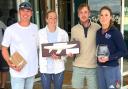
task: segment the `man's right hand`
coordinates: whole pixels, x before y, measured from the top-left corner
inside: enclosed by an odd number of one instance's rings
[[[70,53],[68,53],[67,56],[70,57],[74,57],[74,54]]]
[[[20,72],[23,67],[21,66],[17,66],[14,64],[9,60],[7,62],[9,66],[10,67],[15,70],[15,71]]]

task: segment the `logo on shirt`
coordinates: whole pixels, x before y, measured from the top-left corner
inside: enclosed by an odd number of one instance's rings
[[[111,37],[111,35],[107,33],[106,32],[105,37],[106,39],[110,39]]]

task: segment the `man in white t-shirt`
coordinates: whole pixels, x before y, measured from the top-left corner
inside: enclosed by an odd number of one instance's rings
[[[32,14],[32,7],[30,3],[28,2],[24,2],[19,5],[19,11],[20,21],[8,27],[7,28],[4,35],[2,43],[2,53],[4,58],[8,64],[10,68],[11,81],[11,85],[12,89],[33,89],[33,85],[35,76],[37,74],[38,70],[38,60],[37,49],[38,41],[37,43],[38,32],[37,34],[38,29],[37,25],[34,24],[30,22],[30,21]],[[17,52],[26,60],[27,64],[23,67],[18,67],[11,62],[10,59],[8,49],[10,46],[10,50],[11,56],[16,52]]]

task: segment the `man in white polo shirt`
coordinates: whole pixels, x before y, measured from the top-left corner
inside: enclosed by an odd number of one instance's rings
[[[20,21],[8,27],[7,28],[5,32],[4,37],[2,43],[2,53],[4,58],[8,64],[10,68],[11,80],[11,85],[12,89],[33,89],[33,85],[35,76],[37,74],[38,70],[38,63],[37,46],[37,37],[38,37],[37,33],[38,29],[37,25],[34,24],[30,22],[30,21],[32,14],[32,7],[30,3],[28,2],[24,2],[19,5],[19,11]],[[18,52],[24,59],[27,63],[24,67],[18,67],[11,62],[8,50],[9,46],[10,48],[11,57],[15,52]]]

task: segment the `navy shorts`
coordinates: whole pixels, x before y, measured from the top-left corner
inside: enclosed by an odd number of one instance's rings
[[[2,55],[1,49],[0,51],[0,72],[8,72],[9,70],[9,66],[8,65],[4,59]]]

